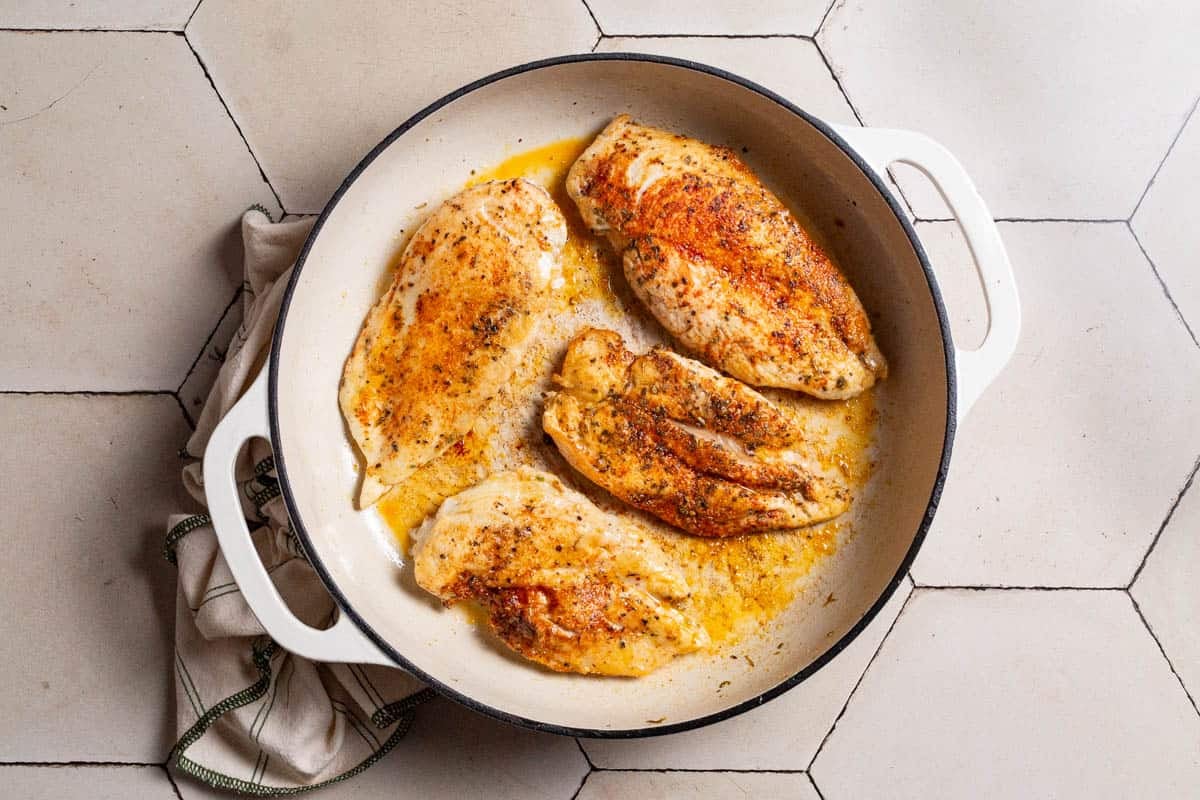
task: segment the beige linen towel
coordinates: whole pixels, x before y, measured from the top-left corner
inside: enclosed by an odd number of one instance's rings
[[[385,667],[315,663],[283,651],[266,634],[236,588],[206,513],[172,516],[163,554],[178,566],[175,675],[178,741],[170,755],[178,770],[217,787],[258,795],[290,794],[345,779],[364,770],[389,751],[410,727],[413,710],[430,692],[405,672]],[[191,459],[202,455],[212,431],[261,369],[293,262],[314,221],[310,218],[274,224],[261,210],[249,210],[242,218],[245,278],[242,290],[243,319],[183,455]],[[334,620],[337,609],[297,543],[279,493],[269,445],[256,439],[244,451],[236,469],[243,507],[257,551],[290,608],[309,624],[321,626]],[[183,470],[183,481],[191,496],[204,505],[201,464],[193,460]]]

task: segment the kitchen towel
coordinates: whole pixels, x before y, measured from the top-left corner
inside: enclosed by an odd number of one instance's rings
[[[380,760],[410,728],[414,708],[432,693],[404,671],[377,666],[316,663],[286,652],[269,638],[243,599],[221,553],[208,515],[196,513],[174,515],[169,521],[163,555],[178,568],[174,666],[178,740],[169,757],[179,771],[219,788],[263,796],[297,793],[349,778]],[[310,218],[274,223],[262,209],[250,209],[241,220],[244,248],[243,319],[184,451],[183,481],[189,494],[203,506],[205,501],[200,458],[214,428],[262,368],[291,268],[314,221]],[[282,501],[268,442],[254,439],[241,454],[236,471],[243,507],[257,551],[290,608],[307,623],[319,627],[332,622],[338,610],[299,547]]]

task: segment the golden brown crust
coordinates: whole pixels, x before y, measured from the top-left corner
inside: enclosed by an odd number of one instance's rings
[[[867,315],[845,277],[779,200],[757,178],[733,151],[637,124],[624,115],[616,118],[571,168],[567,187],[593,231],[604,232],[625,255],[626,273],[635,292],[668,329],[715,366],[751,384],[795,389],[828,398],[852,396],[886,373],[886,365],[873,340]]]
[[[437,209],[410,240],[389,290],[372,310],[345,366],[339,401],[348,426],[366,461],[366,477],[359,505],[368,506],[389,486],[398,483],[465,435],[488,399],[504,388],[549,303],[566,233],[565,220],[545,190],[525,180],[486,183],[464,190]]]
[[[490,627],[503,642],[520,655],[556,671],[617,675],[642,675],[709,643],[705,630],[680,610],[691,593],[678,567],[640,525],[605,513],[547,473],[527,469],[498,474],[446,501],[436,515],[418,531],[413,565],[417,583],[449,604],[467,600],[478,602],[486,610]]]
[[[614,666],[629,663],[622,652],[644,637],[654,637],[651,621],[658,609],[620,592],[618,583],[607,579],[598,579],[563,588],[536,586],[496,587],[473,575],[465,578],[456,589],[456,600],[476,600],[486,611],[491,629],[506,645],[522,656],[557,672],[589,672],[594,674],[635,675],[646,674],[640,667]],[[580,669],[579,653],[587,653],[590,669]],[[560,631],[570,631],[571,636],[563,636]]]
[[[735,437],[748,448],[769,447],[783,448],[796,443],[799,435],[793,421],[761,395],[748,387],[705,368],[662,347],[655,347],[648,353],[632,362],[629,371],[629,391],[637,396],[647,406],[660,408],[674,420],[699,420],[713,431]]]
[[[571,341],[563,365],[563,390],[548,399],[542,424],[568,462],[579,472],[624,501],[686,531],[701,536],[720,537],[802,526],[834,517],[849,505],[849,491],[834,476],[822,472],[806,454],[803,431],[778,408],[749,388],[698,363],[659,348],[637,358],[626,351],[617,333],[588,328]],[[617,365],[626,369],[621,381],[613,375]]]

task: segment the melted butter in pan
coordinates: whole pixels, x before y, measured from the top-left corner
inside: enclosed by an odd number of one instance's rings
[[[475,174],[467,186],[487,181],[526,178],[545,187],[563,212],[568,222],[568,237],[563,254],[564,289],[560,296],[564,306],[572,306],[586,299],[599,300],[613,304],[613,311],[622,311],[623,307],[611,279],[617,260],[606,242],[588,231],[566,190],[565,179],[569,168],[590,143],[589,139],[569,138],[514,155],[492,168]]]
[[[468,184],[523,177],[546,186],[568,220],[568,237],[563,256],[564,283],[555,312],[539,332],[537,344],[503,395],[493,398],[474,431],[376,504],[405,555],[409,552],[411,531],[438,508],[443,500],[478,482],[491,472],[525,466],[553,471],[593,498],[604,509],[634,517],[648,527],[685,570],[693,592],[684,611],[701,619],[716,648],[727,649],[790,606],[813,566],[836,551],[838,542],[851,533],[850,515],[808,528],[719,540],[691,536],[627,508],[571,471],[541,432],[542,401],[567,344],[577,331],[589,324],[621,331],[631,349],[638,353],[657,343],[671,344],[654,319],[640,307],[627,288],[619,260],[606,241],[588,232],[565,189],[566,172],[590,140],[566,139],[514,155],[494,167],[474,173]],[[872,391],[845,401],[821,401],[787,391],[764,391],[775,402],[794,410],[811,436],[824,440],[825,461],[840,468],[852,490],[859,495],[869,476],[876,415]],[[381,282],[381,294],[390,283],[391,269]],[[467,617],[478,623],[484,619],[478,612]]]

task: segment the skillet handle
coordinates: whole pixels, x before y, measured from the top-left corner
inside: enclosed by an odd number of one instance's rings
[[[343,613],[332,627],[322,630],[311,627],[297,618],[289,609],[271,580],[253,544],[239,497],[234,470],[239,452],[246,441],[254,437],[269,438],[267,372],[265,368],[214,430],[204,454],[203,477],[209,512],[222,552],[243,597],[267,633],[284,649],[312,660],[328,662],[368,663],[396,666],[395,662],[386,655]]]
[[[989,327],[983,343],[973,352],[955,348],[957,380],[957,416],[963,420],[980,396],[1009,362],[1016,348],[1021,324],[1020,302],[1011,265],[996,225],[983,200],[961,164],[943,145],[926,136],[912,131],[834,126],[836,131],[859,153],[883,179],[891,163],[901,162],[916,167],[933,183],[955,216],[973,256],[982,284],[989,314]]]

